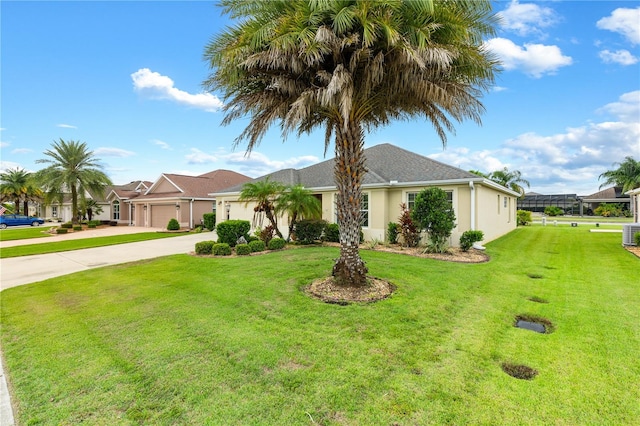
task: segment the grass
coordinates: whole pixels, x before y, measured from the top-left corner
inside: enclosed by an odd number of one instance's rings
[[[200,258],[182,255],[93,270],[2,291],[1,301],[3,349],[19,424],[289,424],[293,425],[432,424],[634,424],[640,416],[640,365],[636,360],[640,349],[640,289],[636,280],[640,260],[621,247],[619,234],[590,234],[585,227],[525,227],[487,245],[492,261],[482,264],[457,264],[374,251],[362,252],[372,275],[392,281],[398,289],[391,298],[374,304],[341,306],[322,303],[306,296],[301,289],[312,280],[329,274],[338,249],[312,247],[239,258]],[[513,327],[517,314],[548,318],[556,326],[553,334],[541,334]],[[519,380],[502,371],[508,365],[527,367],[539,373],[530,380]],[[545,305],[528,300],[533,296],[546,300]],[[543,276],[532,280],[528,274]]]
[[[59,252],[98,247],[119,244],[143,241],[179,236],[185,234],[174,233],[142,232],[144,233],[139,233],[120,235],[79,239],[63,241],[59,241],[43,244],[42,243],[17,246],[3,248],[0,252],[0,258],[7,258]]]
[[[622,224],[629,223],[633,223],[633,217],[613,217],[591,216],[546,216],[547,226],[549,223],[553,224],[553,221],[558,221],[559,223],[568,222],[576,222],[580,223],[584,222],[591,223],[618,223]],[[542,215],[533,215],[533,220],[539,223],[542,219]]]
[[[38,227],[20,228],[11,229],[11,228],[0,230],[0,241],[8,241],[28,239],[37,238],[47,237],[51,236],[45,232],[45,231],[53,227],[46,224]]]

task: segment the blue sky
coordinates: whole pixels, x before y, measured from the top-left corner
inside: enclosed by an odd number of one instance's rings
[[[221,100],[213,93],[204,93],[201,85],[210,71],[202,58],[205,44],[229,23],[212,1],[33,2],[4,0],[0,2],[1,40],[0,170],[19,166],[33,172],[42,167],[35,162],[57,139],[86,141],[115,184],[141,179],[154,181],[163,173],[201,174],[221,167],[256,177],[286,167],[300,168],[333,157],[333,146],[324,157],[324,132],[283,140],[277,127],[269,131],[251,155],[246,158],[243,146],[233,148],[233,141],[245,127],[243,119],[222,128]],[[449,134],[446,150],[427,121],[398,122],[366,135],[366,147],[387,142],[461,168],[488,172],[506,167],[521,171],[536,193],[595,193],[602,182],[597,177],[628,155],[640,160],[640,1],[503,1],[494,3],[494,10],[504,18],[495,38],[485,41],[504,64],[494,88],[481,99],[487,109],[481,126],[468,121],[457,125],[455,134]]]

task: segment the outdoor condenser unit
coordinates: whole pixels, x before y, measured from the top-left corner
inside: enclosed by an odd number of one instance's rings
[[[630,224],[623,224],[623,245],[629,245],[636,246],[634,238],[635,233],[640,232],[640,223],[634,223]]]

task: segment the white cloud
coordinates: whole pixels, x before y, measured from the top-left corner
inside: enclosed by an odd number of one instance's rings
[[[23,168],[19,163],[12,162],[8,161],[0,161],[0,172],[5,172],[10,169]]]
[[[10,146],[10,143],[8,142],[1,141],[0,144],[0,148],[5,148]]]
[[[623,65],[632,65],[638,62],[638,58],[634,56],[627,50],[620,50],[613,52],[608,50],[604,50],[599,52],[599,56],[604,63],[617,63]]]
[[[66,124],[57,124],[56,127],[62,128],[77,129],[77,126]]]
[[[634,9],[624,8],[615,9],[610,16],[600,19],[596,24],[597,28],[618,33],[625,37],[632,45],[640,44],[640,6]]]
[[[167,99],[178,103],[210,112],[214,112],[220,110],[223,106],[223,102],[215,96],[208,93],[193,94],[180,90],[175,87],[172,79],[162,75],[147,68],[143,68],[130,75],[133,81],[134,88],[137,92],[155,99]]]
[[[521,36],[525,36],[534,35],[540,37],[546,36],[540,29],[552,26],[558,22],[559,18],[554,10],[532,3],[520,4],[518,0],[513,0],[504,11],[496,13],[501,19],[501,26],[505,29],[516,33]]]
[[[253,151],[247,156],[243,153],[232,153],[225,156],[226,162],[231,165],[240,173],[253,177],[259,177],[273,172],[279,170],[290,168],[299,169],[316,163],[320,161],[316,156],[308,156],[294,157],[284,160],[271,160],[265,155],[259,152]]]
[[[34,152],[33,151],[32,149],[24,148],[17,148],[11,151],[12,154],[22,154]]]
[[[519,46],[510,40],[503,38],[494,38],[486,42],[486,47],[497,55],[501,62],[505,70],[519,70],[532,77],[539,78],[546,74],[555,74],[560,67],[572,65],[572,58],[568,56],[564,56],[559,47],[553,45],[531,44],[524,44],[524,47]]]
[[[170,150],[172,149],[168,143],[160,140],[154,139],[151,142],[159,147],[164,150]]]
[[[191,148],[191,154],[186,155],[185,157],[187,160],[188,164],[203,164],[214,163],[218,161],[218,159],[216,156],[208,154],[196,148]]]
[[[624,157],[629,155],[640,159],[640,91],[622,94],[618,100],[602,107],[599,111],[610,114],[612,120],[589,123],[581,126],[568,128],[560,133],[549,135],[542,135],[532,132],[519,135],[502,143],[500,147],[494,150],[476,151],[460,148],[432,155],[430,157],[466,170],[477,169],[484,172],[489,172],[507,167],[511,170],[519,170],[525,179],[530,181],[532,191],[546,194],[561,193],[576,193],[580,195],[587,195],[597,191],[600,184],[599,175],[610,168],[612,163],[623,161]]]
[[[118,148],[101,147],[93,151],[94,155],[98,156],[121,157],[121,158],[128,157],[135,155],[134,152]]]

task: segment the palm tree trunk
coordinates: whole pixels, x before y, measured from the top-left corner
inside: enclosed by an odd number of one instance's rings
[[[336,152],[334,174],[335,182],[338,190],[337,201],[337,218],[340,231],[340,256],[335,262],[333,268],[333,277],[337,285],[358,287],[366,284],[367,267],[359,254],[359,249],[361,222],[361,183],[366,171],[364,162],[362,130],[356,123],[350,122],[346,129],[340,125],[336,127]]]
[[[78,220],[78,209],[77,194],[77,190],[75,185],[71,185],[72,217],[72,223],[76,225],[79,221]]]
[[[289,242],[293,233],[294,228],[297,217],[297,212],[293,212],[293,213],[290,219],[289,229],[289,233],[287,238],[287,242]]]
[[[278,237],[284,239],[282,234],[277,225],[277,219],[274,217],[273,212],[273,208],[272,204],[269,204],[269,205],[265,207],[265,213],[268,219],[272,225]]]

